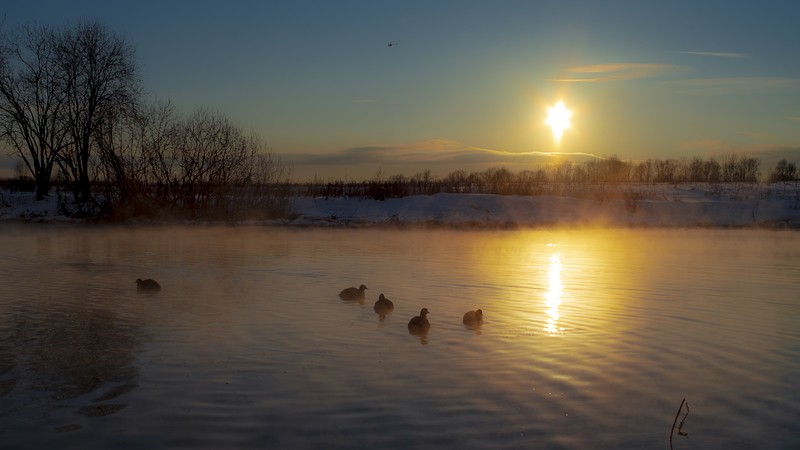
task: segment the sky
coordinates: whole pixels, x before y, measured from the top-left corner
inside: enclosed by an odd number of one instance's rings
[[[385,1],[215,1],[139,0],[135,2],[30,0],[3,5],[4,31],[29,23],[68,26],[79,20],[96,20],[133,44],[148,101],[169,99],[183,115],[203,107],[223,114],[245,131],[257,134],[294,174],[294,179],[362,179],[427,171],[442,176],[456,170],[474,171],[501,166],[517,172],[553,162],[610,157],[636,161],[652,158],[711,157],[737,153],[758,157],[765,172],[782,156],[800,164],[800,1],[475,1],[471,0]],[[572,112],[571,125],[558,143],[546,123],[548,110],[560,101]],[[7,169],[14,163],[0,156],[0,164]]]

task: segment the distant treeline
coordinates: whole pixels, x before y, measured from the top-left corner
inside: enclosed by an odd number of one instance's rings
[[[293,196],[330,198],[347,197],[381,199],[441,193],[497,194],[502,195],[559,195],[598,198],[608,196],[607,187],[625,184],[760,183],[800,182],[796,165],[784,159],[779,161],[766,177],[761,178],[759,159],[734,154],[705,160],[698,157],[666,160],[654,159],[638,162],[625,162],[614,156],[582,163],[566,162],[515,172],[503,167],[490,168],[479,172],[454,171],[443,177],[438,177],[425,170],[412,176],[396,175],[385,177],[379,174],[369,180],[315,180],[307,182],[291,182],[288,173],[270,155],[257,152],[258,143],[227,122],[224,117],[201,111],[186,119],[173,116],[171,105],[165,103],[139,118],[144,121],[124,127],[125,133],[118,133],[115,148],[127,151],[108,153],[97,167],[108,172],[94,183],[95,191],[106,197],[105,204],[113,205],[112,215],[119,218],[148,216],[201,217],[208,218],[277,217],[289,212],[289,198]],[[17,178],[0,181],[0,185],[14,190],[32,190],[36,184],[19,168]],[[152,128],[153,117],[162,117],[157,122],[170,125]],[[57,176],[53,184],[67,187],[69,183]]]
[[[565,162],[546,166],[533,170],[525,170],[515,173],[503,167],[468,173],[462,170],[457,170],[443,177],[437,177],[426,171],[411,176],[395,175],[385,178],[378,176],[371,180],[357,181],[325,181],[317,180],[295,185],[292,190],[293,195],[320,197],[355,197],[380,199],[413,195],[429,195],[441,192],[454,193],[474,193],[508,195],[570,194],[577,190],[585,190],[587,185],[633,183],[755,183],[760,181],[760,161],[755,158],[732,154],[719,158],[651,159],[640,162],[626,162],[614,157],[582,163]],[[798,181],[796,164],[784,160],[778,162],[765,180],[769,183]]]

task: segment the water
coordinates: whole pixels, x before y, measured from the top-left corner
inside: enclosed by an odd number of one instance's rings
[[[0,448],[465,448],[630,449],[665,448],[682,398],[691,408],[682,428],[689,436],[674,436],[674,449],[800,449],[800,235],[792,231],[714,230],[429,231],[411,230],[292,230],[251,227],[111,228],[3,225],[0,234]],[[423,307],[430,309],[431,330],[425,338],[408,334],[405,323]],[[340,301],[339,290],[364,283],[369,287],[365,304]],[[371,308],[381,292],[395,303],[394,313],[381,321]],[[136,294],[135,278],[157,278],[164,290],[154,295]],[[476,307],[484,310],[485,322],[478,330],[464,327],[460,316]]]

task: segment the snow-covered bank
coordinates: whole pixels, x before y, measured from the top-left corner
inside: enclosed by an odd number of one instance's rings
[[[46,197],[40,201],[35,201],[35,194],[32,192],[25,192],[4,190],[0,190],[0,221],[51,222],[70,222],[74,220],[60,213],[58,206],[58,200],[56,195],[51,195]]]
[[[410,224],[498,227],[577,226],[710,227],[741,227],[752,226],[800,228],[800,201],[788,199],[646,199],[633,202],[622,200],[597,201],[578,198],[550,196],[536,196],[532,197],[467,194],[438,194],[431,196],[417,196],[381,201],[371,200],[298,198],[293,200],[293,208],[300,216],[289,223],[336,226],[347,225]]]
[[[800,228],[800,185],[653,185],[619,186],[603,190],[601,196],[592,190],[590,195],[573,197],[549,195],[529,196],[506,196],[482,194],[441,194],[377,200],[346,198],[325,199],[300,197],[291,199],[292,218],[274,221],[269,224],[293,226],[357,226],[412,225],[500,227],[604,226],[619,227],[750,227]],[[57,212],[57,203],[54,196],[42,202],[34,202],[32,194],[11,194],[5,191],[0,198],[0,221],[69,221]]]
[[[581,196],[508,196],[473,194],[438,194],[430,196],[413,196],[382,201],[341,198],[328,199],[312,198],[294,198],[291,207],[298,215],[290,224],[303,225],[354,226],[388,224],[409,224],[498,227],[591,226],[636,227],[761,227],[800,228],[800,186],[796,184],[786,185],[621,185],[586,191]]]

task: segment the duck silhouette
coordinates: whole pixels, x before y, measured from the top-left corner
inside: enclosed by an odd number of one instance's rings
[[[380,316],[380,320],[384,320],[385,316],[392,313],[394,309],[394,305],[392,301],[385,297],[383,293],[381,293],[378,300],[374,303],[374,311]]]
[[[369,288],[362,284],[359,288],[351,287],[345,289],[340,292],[339,295],[340,298],[345,301],[358,301],[359,303],[363,303],[365,299],[365,290]]]
[[[161,287],[159,283],[152,279],[144,279],[144,281],[140,278],[136,280],[137,288],[137,292],[157,292],[161,290]]]
[[[411,319],[408,324],[408,329],[410,334],[419,335],[426,335],[430,328],[430,324],[427,319],[427,315],[429,312],[427,308],[422,308],[419,316],[416,316]]]
[[[469,311],[464,314],[462,321],[464,325],[471,327],[475,327],[479,326],[483,324],[483,313],[481,309],[478,309],[473,311]]]

